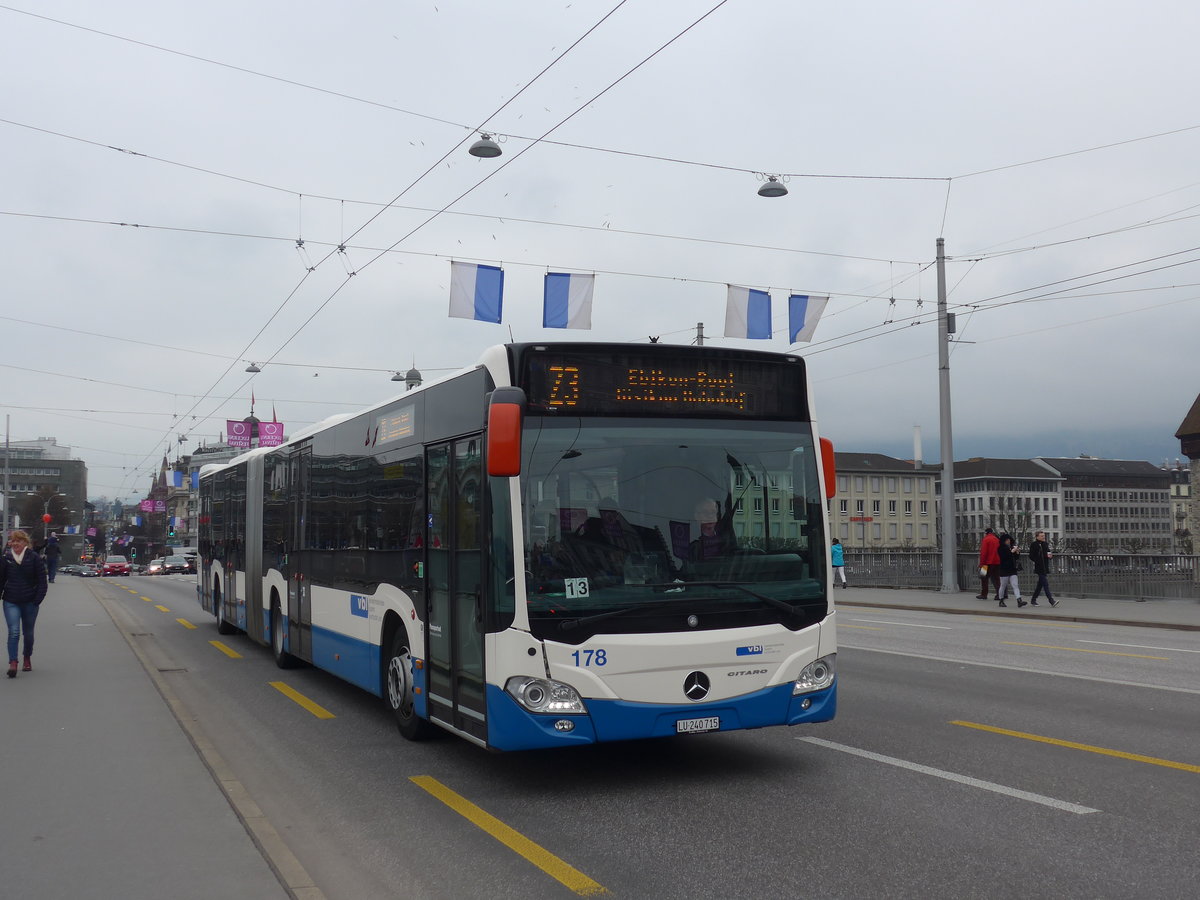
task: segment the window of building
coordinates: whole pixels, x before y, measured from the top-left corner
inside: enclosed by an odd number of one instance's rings
[[[919,501],[920,505],[920,515],[928,515],[928,501],[926,500]]]
[[[897,500],[888,500],[888,513],[892,515],[896,514],[897,510]]]
[[[843,499],[839,501],[839,512],[844,515],[848,512],[848,500]]]
[[[913,504],[911,500],[905,500],[904,503],[904,512],[906,516],[911,516],[913,511]]]
[[[880,514],[881,508],[881,500],[872,500],[872,513],[876,515]]]

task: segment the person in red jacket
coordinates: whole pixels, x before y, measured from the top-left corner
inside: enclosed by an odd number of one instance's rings
[[[979,554],[979,563],[981,574],[981,584],[980,593],[976,599],[988,600],[988,582],[991,581],[995,589],[997,601],[999,597],[1000,583],[999,569],[1000,561],[999,548],[1000,542],[992,527],[987,527],[981,542]]]

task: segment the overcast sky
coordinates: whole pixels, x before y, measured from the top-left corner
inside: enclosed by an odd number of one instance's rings
[[[955,456],[1097,455],[1162,461],[1180,454],[1173,435],[1200,390],[1200,107],[1200,6],[1194,0],[814,3],[797,0],[399,0],[174,2],[170,0],[31,0],[0,5],[0,279],[3,386],[0,401],[13,441],[53,436],[88,462],[91,497],[142,497],[161,459],[220,439],[226,419],[275,413],[289,429],[379,402],[404,388],[389,378],[415,364],[429,378],[474,362],[484,347],[509,340],[693,341],[699,321],[710,344],[801,353],[809,361],[821,430],[838,448],[911,457],[913,425],[922,427],[925,460],[939,459],[935,241],[945,237],[950,309],[958,313],[958,342],[951,351]],[[507,277],[502,325],[448,318],[450,259],[503,265]],[[597,273],[592,331],[541,329],[542,277],[547,270]],[[755,342],[723,338],[727,283],[772,290],[777,337]],[[832,297],[811,344],[788,345],[785,309],[789,291]],[[479,129],[500,135],[504,156],[480,161],[465,152]],[[788,197],[757,197],[762,174],[787,176]]]

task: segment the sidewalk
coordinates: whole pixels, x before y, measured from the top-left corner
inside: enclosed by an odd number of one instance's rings
[[[1007,600],[1007,608],[1000,608],[994,600],[979,600],[970,590],[947,594],[936,591],[904,589],[858,588],[852,586],[846,589],[834,588],[834,600],[839,607],[868,607],[906,609],[959,614],[1046,619],[1056,621],[1119,625],[1130,625],[1181,630],[1200,630],[1200,603],[1193,600],[1130,600],[1096,599],[1058,596],[1059,605],[1051,608],[1044,597],[1039,598],[1039,606],[1018,608],[1014,599]]]
[[[5,758],[0,767],[0,867],[6,896],[37,898],[121,898],[125,900],[235,897],[284,898],[288,896],[124,635],[97,597],[111,594],[109,583],[67,575],[52,584],[37,621],[33,672],[0,678],[0,734]]]

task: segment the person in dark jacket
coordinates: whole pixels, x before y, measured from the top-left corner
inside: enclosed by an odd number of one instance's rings
[[[48,580],[49,583],[54,583],[61,555],[61,547],[58,537],[56,533],[51,533],[47,541],[43,552],[43,556],[46,564]]]
[[[17,651],[20,636],[24,634],[23,671],[32,671],[31,658],[34,642],[34,629],[40,606],[47,593],[47,574],[45,562],[31,547],[29,536],[24,531],[16,530],[9,535],[7,547],[0,561],[0,597],[3,601],[3,610],[8,629],[9,678],[15,678],[18,670]]]
[[[1057,601],[1053,598],[1048,581],[1049,560],[1053,557],[1045,538],[1045,531],[1038,531],[1029,548],[1029,558],[1038,577],[1038,582],[1030,600],[1030,604],[1036,606],[1039,594],[1043,591],[1052,607],[1058,605]]]
[[[1005,599],[1010,592],[1016,597],[1018,608],[1028,605],[1021,598],[1018,582],[1019,560],[1020,551],[1011,535],[1005,533],[1000,536],[999,543],[999,571],[1000,583],[999,606],[1006,607]]]

